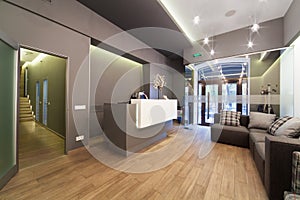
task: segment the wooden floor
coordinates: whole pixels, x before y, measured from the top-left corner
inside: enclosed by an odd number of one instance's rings
[[[20,169],[35,165],[64,155],[64,139],[63,139],[52,132],[33,121],[26,121],[24,122],[20,122],[19,133],[19,165]]]
[[[215,199],[228,200],[232,199],[243,200],[267,199],[265,191],[248,149],[221,144],[216,144],[208,156],[202,159],[199,158],[199,150],[203,147],[205,139],[210,132],[200,128],[189,131],[197,131],[196,136],[190,148],[177,160],[170,165],[154,172],[136,174],[123,172],[112,169],[102,164],[89,154],[89,153],[84,147],[73,151],[66,155],[50,161],[31,167],[22,170],[11,180],[7,186],[0,191],[0,199],[7,199],[11,200],[24,199],[93,199],[99,200],[114,199],[122,200],[161,199],[165,200],[174,199],[182,199],[211,200]],[[147,150],[148,151],[153,151],[164,146],[168,141],[174,139],[172,134],[167,139]]]

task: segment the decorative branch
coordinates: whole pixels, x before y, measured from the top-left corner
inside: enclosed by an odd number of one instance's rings
[[[156,74],[153,82],[153,86],[155,89],[159,89],[161,90],[165,85],[166,87],[166,77],[164,75]]]

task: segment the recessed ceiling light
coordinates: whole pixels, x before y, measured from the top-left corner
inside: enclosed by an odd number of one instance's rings
[[[214,49],[211,49],[210,54],[213,56],[215,53]]]
[[[193,20],[193,22],[195,25],[199,24],[200,20],[200,17],[199,16],[195,16]]]
[[[254,42],[250,41],[248,43],[248,47],[251,48],[252,48],[254,44],[252,43]]]
[[[236,12],[236,10],[229,10],[229,11],[225,13],[226,18],[227,17],[230,17],[234,15]]]
[[[260,27],[259,24],[256,23],[252,25],[254,26],[251,27],[251,31],[253,32],[257,32],[258,31]]]
[[[209,42],[209,38],[207,37],[205,37],[203,41],[204,44],[208,44]]]

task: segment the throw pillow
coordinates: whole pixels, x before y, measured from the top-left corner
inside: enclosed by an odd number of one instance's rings
[[[249,121],[248,129],[249,128],[253,128],[268,129],[269,126],[274,122],[276,115],[274,114],[269,114],[258,112],[250,112]]]
[[[289,120],[276,130],[275,135],[277,136],[284,135],[290,137],[299,137],[300,133],[300,118],[295,117]]]
[[[225,110],[221,111],[220,124],[224,125],[235,126],[240,126],[240,117],[241,113],[240,112],[230,111],[223,111]]]
[[[285,116],[283,117],[282,117],[278,119],[274,122],[268,127],[268,133],[272,134],[270,135],[275,135],[276,130],[285,123],[293,117]]]

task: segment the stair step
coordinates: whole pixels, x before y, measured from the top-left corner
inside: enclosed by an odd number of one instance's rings
[[[25,118],[20,118],[19,120],[20,122],[29,121],[33,121],[35,119],[32,117],[29,117]]]
[[[31,112],[30,114],[21,114],[20,112],[20,116],[19,114],[20,118],[32,117],[32,116]]]
[[[26,114],[32,115],[32,111],[28,110],[30,111],[20,111],[20,115],[28,115]]]
[[[20,109],[20,113],[31,113],[33,111],[31,109],[27,108],[25,109]]]
[[[28,107],[29,109],[30,105],[31,104],[20,104],[20,108],[24,108]]]

